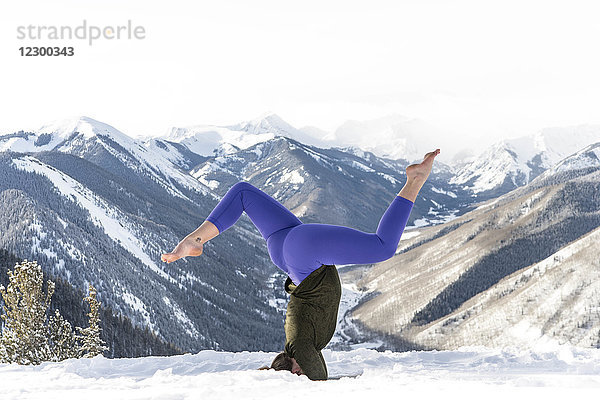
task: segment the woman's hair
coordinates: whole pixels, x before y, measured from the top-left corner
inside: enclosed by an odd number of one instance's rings
[[[261,370],[266,369],[273,369],[278,371],[281,370],[287,370],[291,372],[292,370],[293,365],[291,357],[290,357],[284,352],[280,352],[275,358],[272,363],[270,367],[264,367],[260,368]]]

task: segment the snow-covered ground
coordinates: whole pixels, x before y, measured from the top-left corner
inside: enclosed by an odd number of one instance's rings
[[[304,376],[297,376],[287,372],[261,371],[256,369],[270,362],[275,353],[249,352],[236,353],[205,351],[192,355],[130,359],[108,359],[100,357],[31,366],[0,364],[0,399],[223,399],[254,399],[301,398],[319,399],[324,398],[363,399],[367,396],[372,399],[379,394],[385,398],[445,398],[475,399],[540,398],[531,396],[580,396],[600,394],[600,349],[585,349],[569,347],[558,347],[551,350],[527,351],[466,348],[455,351],[434,351],[397,353],[360,349],[347,352],[323,351],[332,379],[325,382],[311,382]]]

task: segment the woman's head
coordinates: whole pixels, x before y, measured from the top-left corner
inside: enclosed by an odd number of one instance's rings
[[[287,370],[292,371],[293,364],[292,362],[292,358],[288,356],[285,352],[280,352],[275,358],[272,362],[270,369],[281,370]]]
[[[285,352],[281,352],[276,356],[271,365],[269,369],[273,369],[278,371],[283,370],[287,370],[295,374],[300,375],[304,373],[294,358],[288,356]]]

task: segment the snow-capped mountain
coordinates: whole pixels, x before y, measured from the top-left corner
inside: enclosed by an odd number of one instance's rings
[[[202,156],[210,156],[234,153],[239,150],[243,150],[255,145],[281,136],[293,139],[308,144],[316,144],[320,141],[300,130],[295,128],[273,113],[268,113],[255,119],[230,126],[199,125],[181,128],[171,128],[169,132],[159,140],[185,145],[191,151]],[[149,143],[155,141],[150,139]]]
[[[369,231],[375,231],[378,221],[390,202],[405,182],[406,161],[383,159],[371,153],[354,148],[346,149],[325,149],[306,145],[281,135],[273,139],[233,153],[210,158],[190,171],[191,175],[220,194],[224,194],[232,184],[240,180],[245,180],[261,188],[278,200],[306,222],[329,223],[349,226]],[[439,162],[416,202],[408,224],[439,223],[461,213],[468,204],[464,200],[470,198],[470,194],[455,185],[449,184],[450,168]]]
[[[243,131],[257,135],[267,133],[275,134],[275,136],[282,136],[310,145],[320,145],[324,143],[316,137],[300,129],[298,129],[289,124],[276,114],[272,113],[267,113],[253,120],[243,122],[230,127],[230,129],[241,131]]]
[[[277,328],[282,322],[282,312],[270,303],[277,295],[272,288],[282,277],[270,263],[266,248],[249,221],[244,219],[232,229],[233,234],[205,245],[205,257],[187,260],[168,266],[160,261],[161,252],[171,250],[179,240],[199,225],[218,201],[217,195],[158,151],[126,136],[108,125],[86,118],[47,126],[37,132],[0,136],[4,151],[0,154],[0,215],[2,233],[0,246],[21,258],[38,260],[45,270],[81,289],[93,282],[103,303],[131,318],[137,325],[148,328],[160,337],[188,351],[201,348],[238,349],[280,349],[284,334]],[[183,157],[193,153],[174,144],[169,150]],[[224,326],[225,315],[234,316],[241,325],[229,322]],[[30,154],[14,153],[11,149],[25,151]],[[229,293],[225,297],[214,293]]]
[[[227,127],[222,127],[207,125],[199,125],[185,128],[172,128],[170,132],[164,137],[164,141],[172,142],[181,144],[187,147],[190,151],[203,156],[212,156],[216,153],[229,153],[246,148],[273,138],[276,136],[274,132],[251,133],[241,130],[234,130]]]
[[[47,124],[32,132],[25,132],[21,131],[17,133],[0,136],[0,151],[10,151],[27,153],[54,150],[66,152],[70,149],[83,141],[99,137],[107,137],[123,146],[131,148],[134,141],[126,135],[110,125],[104,123],[85,116],[79,116],[68,119],[57,120]]]
[[[191,150],[200,155],[211,156],[215,154],[228,154],[280,136],[286,137],[308,145],[324,148],[359,148],[384,158],[414,162],[422,159],[423,155],[436,147],[443,147],[449,139],[442,130],[421,120],[397,115],[392,115],[377,119],[364,121],[347,121],[330,133],[315,127],[307,127],[297,129],[274,113],[267,113],[255,119],[228,126],[201,125],[183,128],[171,128],[161,140],[184,144]],[[450,152],[442,154],[442,159],[451,160]]]
[[[564,158],[577,152],[589,145],[600,141],[600,126],[588,125],[544,129],[533,135],[514,139],[504,140],[491,146],[474,160],[460,168],[451,182],[471,190],[481,199],[491,198],[507,192],[513,189],[527,184],[547,169],[552,167]]]
[[[173,160],[156,151],[149,151],[148,147],[126,135],[114,127],[88,117],[83,116],[69,119],[56,121],[43,126],[34,132],[19,132],[15,134],[0,136],[0,151],[8,151],[28,153],[34,153],[46,151],[53,151],[67,153],[92,160],[98,159],[98,163],[102,162],[99,158],[110,155],[118,159],[119,163],[136,172],[147,176],[167,190],[178,196],[183,196],[179,186],[203,195],[211,192],[174,165]]]
[[[230,186],[240,180],[248,181],[262,188],[307,221],[324,222],[354,226],[360,229],[374,230],[381,214],[387,206],[389,198],[399,191],[404,182],[404,170],[408,162],[402,159],[394,160],[382,158],[356,147],[331,148],[335,141],[320,141],[326,148],[308,145],[306,141],[314,143],[319,141],[304,132],[295,128],[274,114],[267,114],[254,120],[226,127],[200,126],[172,130],[165,138],[148,140],[144,145],[154,150],[186,170],[206,186],[223,195]],[[419,198],[411,216],[411,222],[416,224],[439,223],[462,212],[470,202],[470,194],[448,182],[452,175],[452,168],[438,161],[421,198]],[[190,153],[202,156],[203,160],[190,170]],[[348,204],[354,203],[364,210],[355,215],[348,212]],[[344,196],[352,196],[352,201],[342,200]],[[365,181],[372,190],[364,191]]]
[[[600,142],[592,144],[569,156],[563,159],[547,170],[539,177],[543,178],[563,172],[575,170],[580,170],[590,168],[596,168],[600,167]]]

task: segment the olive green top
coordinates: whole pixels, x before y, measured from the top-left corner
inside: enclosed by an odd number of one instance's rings
[[[285,327],[286,340],[285,351],[287,355],[294,358],[310,380],[326,380],[328,375],[326,366],[321,351],[330,341],[336,328],[338,308],[341,296],[341,286],[336,267],[332,265],[323,265],[308,276],[297,286],[288,278],[285,284],[286,291],[291,295],[287,308]]]

